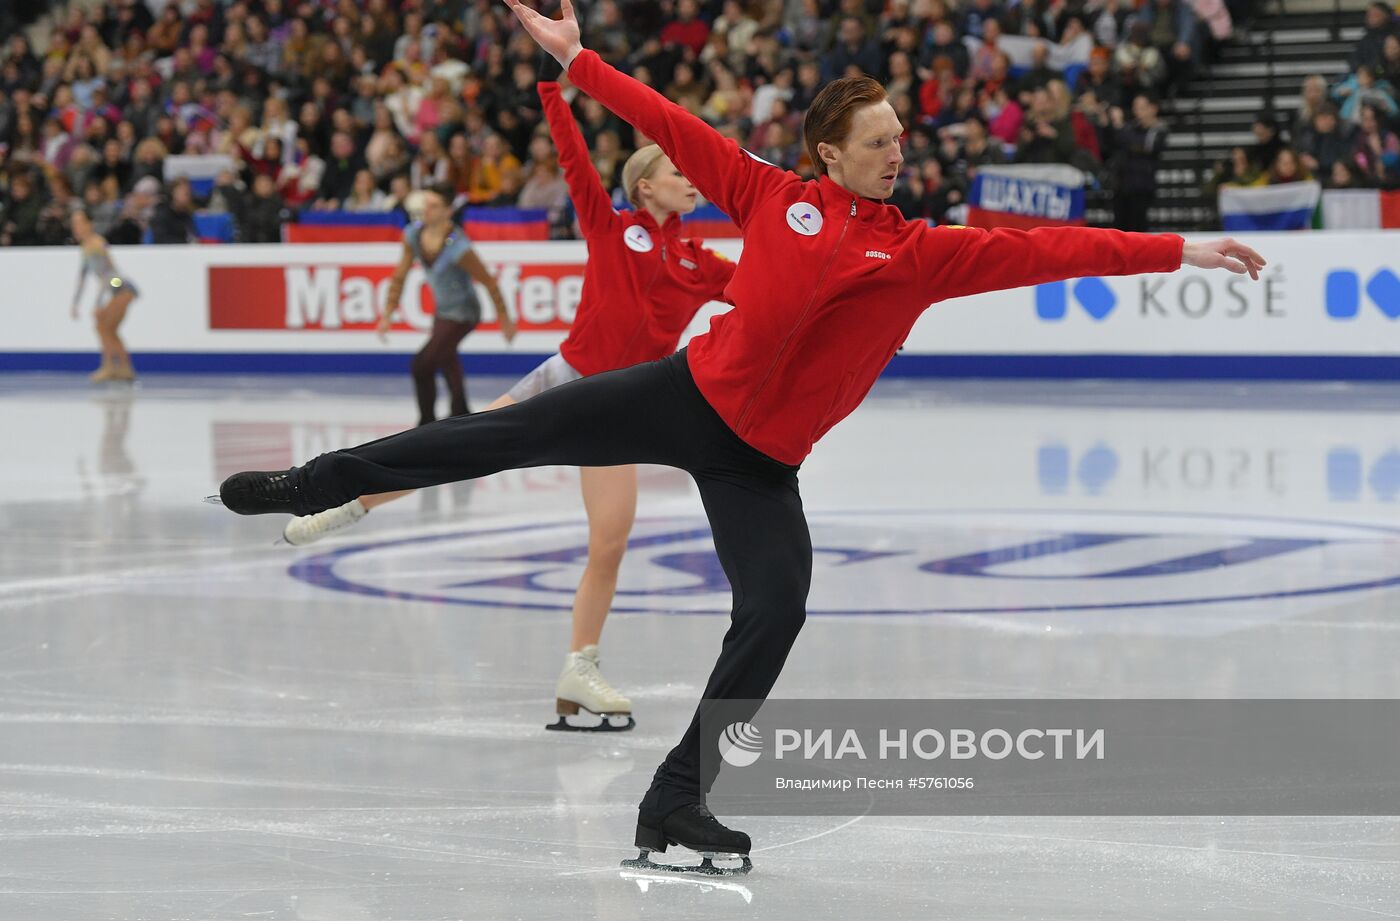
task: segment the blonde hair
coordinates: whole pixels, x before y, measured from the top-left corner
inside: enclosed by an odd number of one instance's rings
[[[628,158],[622,169],[622,186],[629,201],[635,206],[640,207],[638,186],[641,180],[649,178],[656,165],[665,155],[659,146],[652,144],[639,149]]]

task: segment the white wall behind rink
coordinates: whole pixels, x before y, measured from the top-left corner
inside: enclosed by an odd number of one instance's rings
[[[1200,356],[1383,358],[1400,354],[1400,236],[1387,232],[1243,235],[1270,263],[1259,283],[1217,270],[1070,283],[1061,289],[1024,288],[939,303],[924,314],[907,341],[904,356]],[[114,247],[116,265],[141,291],[123,333],[135,353],[409,353],[418,347],[430,320],[416,300],[422,273],[415,269],[404,300],[408,325],[383,345],[369,329],[400,251],[396,244]],[[0,369],[17,353],[75,353],[95,348],[90,316],[96,292],[89,279],[81,322],[70,321],[68,309],[80,259],[76,248],[0,248]],[[586,249],[582,243],[480,243],[479,253],[499,275],[525,330],[511,347],[492,329],[477,331],[462,345],[465,353],[548,353],[558,346],[577,301]],[[714,249],[738,259],[740,241],[713,241]],[[689,332],[702,331],[722,305],[710,305]],[[795,287],[813,281],[793,276]]]

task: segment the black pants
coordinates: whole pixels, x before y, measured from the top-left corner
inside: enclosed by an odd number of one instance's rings
[[[683,351],[670,358],[574,381],[507,408],[444,420],[354,448],[322,455],[293,473],[311,504],[302,513],[335,507],[361,495],[428,486],[489,475],[502,470],[548,465],[597,466],[648,463],[683,468],[695,478],[710,523],[718,558],[730,582],[733,599],[730,626],[703,695],[706,699],[764,699],[768,695],[802,626],[812,570],[812,547],[798,489],[797,468],[779,463],[747,445],[722,421],[695,387]],[[715,779],[700,773],[699,709],[680,742],[666,757],[641,805],[642,818],[656,823],[678,807],[700,801]]]
[[[475,328],[476,323],[466,323],[435,317],[430,337],[411,362],[411,369],[420,416],[420,426],[435,420],[436,385],[435,376],[440,373],[446,382],[450,398],[450,414],[454,416],[469,413],[463,372],[457,349],[462,339]]]

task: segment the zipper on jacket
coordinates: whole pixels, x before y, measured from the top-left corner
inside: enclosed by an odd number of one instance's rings
[[[821,284],[829,272],[849,227],[850,220],[857,214],[857,199],[852,198],[850,210],[841,232],[821,273],[813,286],[812,293],[797,320],[791,328],[776,353],[773,361],[763,379],[750,397],[735,424],[736,434],[742,429],[758,397],[774,373],[792,337],[808,316],[819,292]]]
[[[624,355],[630,355],[632,348],[647,326],[650,321],[650,292],[659,276],[665,269],[667,247],[663,231],[662,236],[663,241],[660,250],[661,268],[654,274],[642,295],[647,299],[648,306],[643,315],[641,322],[625,345],[623,351]]]

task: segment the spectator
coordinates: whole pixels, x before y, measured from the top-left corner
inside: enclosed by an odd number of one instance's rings
[[[940,20],[933,25],[929,44],[925,46],[920,58],[921,65],[932,70],[934,61],[939,58],[947,58],[951,64],[954,73],[960,80],[968,75],[970,60],[966,45],[958,39],[950,22],[946,20]]]
[[[253,177],[252,195],[238,196],[234,219],[239,241],[245,244],[281,244],[281,226],[288,216],[287,211],[277,190],[277,184],[268,174],[259,174]]]
[[[412,188],[421,189],[448,182],[449,163],[435,133],[422,137],[418,153],[411,162],[409,168]]]
[[[982,41],[971,59],[968,75],[973,82],[981,82],[993,79],[1000,59],[1005,57],[997,46],[1002,31],[998,20],[990,19],[985,23]]]
[[[1250,186],[1259,184],[1260,172],[1245,147],[1232,147],[1228,158],[1223,162],[1219,162],[1211,172],[1211,178],[1205,185],[1205,193],[1214,200],[1222,186]]]
[[[1067,117],[1059,117],[1054,100],[1049,90],[1043,87],[1033,91],[1031,107],[1021,127],[1017,155],[1017,162],[1036,163],[1070,163],[1075,153],[1075,140],[1073,128]]]
[[[1331,174],[1333,163],[1350,158],[1354,145],[1354,126],[1344,125],[1339,121],[1337,109],[1329,104],[1323,104],[1316,111],[1309,126],[1296,135],[1297,150],[1305,167],[1314,174],[1325,176]]]
[[[1315,113],[1320,107],[1328,102],[1328,86],[1326,78],[1320,75],[1314,74],[1305,78],[1300,95],[1301,102],[1293,123],[1292,134],[1295,138],[1311,126]]]
[[[1075,108],[1073,98],[1066,83],[1061,79],[1054,79],[1045,85],[1053,106],[1053,116],[1056,121],[1068,124],[1073,136],[1074,149],[1071,153],[1069,162],[1091,172],[1101,160],[1100,142],[1095,124],[1086,113]],[[1091,114],[1097,110],[1088,109]],[[1107,111],[1103,115],[1107,120]]]
[[[121,189],[115,176],[110,174],[99,181],[89,183],[84,190],[83,206],[90,216],[95,230],[105,238],[117,224],[122,208]]]
[[[1023,89],[1032,90],[1044,87],[1053,80],[1063,80],[1063,75],[1061,71],[1049,65],[1049,53],[1050,47],[1047,41],[1042,40],[1036,42],[1032,50],[1032,65],[1021,79],[1020,85]]]
[[[829,43],[827,39],[828,26],[818,0],[799,0],[799,2],[787,4],[787,12],[784,17],[784,29],[793,48],[800,53],[814,54],[825,48]]]
[[[837,41],[831,52],[824,57],[824,78],[829,81],[849,75],[853,67],[856,72],[870,75],[878,79],[883,79],[883,70],[879,45],[867,36],[865,26],[857,16],[844,16],[837,26]]]
[[[978,168],[984,165],[1005,163],[1006,159],[1002,147],[989,135],[986,125],[979,117],[972,115],[956,127],[961,130],[955,134],[951,128],[944,129],[943,137],[945,145],[951,144],[950,156],[946,158],[952,163],[952,174],[955,182],[965,188],[970,186]]]
[[[456,198],[465,200],[470,191],[475,165],[475,158],[466,134],[457,133],[450,138],[445,158],[445,184],[451,187]]]
[[[1350,68],[1354,71],[1364,67],[1374,67],[1383,63],[1385,39],[1395,33],[1394,17],[1392,11],[1387,3],[1377,0],[1368,5],[1365,16],[1365,28],[1362,36],[1357,42],[1349,59]]]
[[[903,216],[909,219],[924,219],[937,223],[945,222],[950,207],[962,202],[962,191],[945,179],[941,162],[936,158],[929,158],[901,179],[901,185],[888,202],[898,208]]]
[[[1198,55],[1199,41],[1196,15],[1188,0],[1151,0],[1138,14],[1139,20],[1149,25],[1148,40],[1158,52],[1166,68],[1165,78],[1172,96],[1190,79]]]
[[[599,174],[605,188],[614,189],[620,185],[622,168],[627,158],[626,152],[622,150],[620,139],[615,131],[608,130],[599,134],[596,140],[595,149],[591,158],[595,169]]]
[[[1384,37],[1382,60],[1379,66],[1381,81],[1387,82],[1392,86],[1400,86],[1400,35],[1393,33]]]
[[[1132,106],[1133,114],[1131,122],[1127,121],[1122,109],[1115,108],[1110,116],[1116,132],[1113,168],[1115,182],[1114,211],[1114,226],[1120,230],[1145,231],[1148,225],[1148,212],[1155,198],[1157,190],[1156,171],[1166,143],[1167,132],[1159,119],[1159,109],[1156,100],[1144,94],[1134,98]]]
[[[38,245],[42,242],[39,231],[40,217],[47,202],[36,187],[32,173],[24,169],[12,174],[7,195],[0,210],[0,245]]]
[[[530,146],[531,160],[525,171],[527,177],[522,187],[517,203],[518,208],[543,209],[555,214],[561,213],[568,203],[568,188],[559,165],[552,143],[547,136],[539,135],[533,139]]]
[[[340,204],[340,210],[355,213],[381,213],[391,210],[392,204],[387,195],[376,187],[374,176],[368,169],[361,169],[355,174],[350,194]]]
[[[493,134],[486,139],[481,156],[473,162],[467,191],[468,201],[474,204],[499,206],[513,203],[522,183],[522,166],[519,160],[511,154],[500,136]]]
[[[588,32],[590,39],[590,46],[606,61],[615,66],[621,65],[632,48],[621,10],[617,0],[604,0],[590,8],[588,19]]]
[[[1117,77],[1125,89],[1140,90],[1150,89],[1160,85],[1166,76],[1167,66],[1160,51],[1151,44],[1151,28],[1147,22],[1138,19],[1130,24],[1127,40],[1118,45],[1114,60]]]
[[[663,46],[676,46],[686,49],[692,54],[698,56],[704,48],[709,38],[710,29],[699,17],[699,6],[696,0],[680,0],[677,6],[678,18],[667,25],[661,32],[660,38]]]
[[[434,132],[443,121],[443,107],[451,101],[450,91],[447,81],[441,78],[433,78],[429,84],[429,91],[420,101],[413,122],[413,135],[420,138],[424,132]]]
[[[160,245],[192,243],[198,241],[194,220],[195,204],[191,185],[188,179],[181,178],[174,181],[168,189],[168,199],[157,207],[150,228],[153,243]]]
[[[1288,147],[1283,147],[1279,151],[1264,179],[1263,184],[1272,185],[1284,184],[1312,180],[1312,174],[1300,161],[1294,150]]]
[[[314,200],[321,186],[322,179],[326,169],[325,161],[313,152],[305,138],[298,137],[295,144],[295,149],[290,161],[285,163],[278,175],[277,184],[286,204],[293,207],[298,207]]]
[[[317,207],[323,209],[335,209],[352,194],[357,173],[367,169],[363,159],[356,150],[354,140],[348,132],[336,131],[331,140],[331,154],[326,162],[318,192]]]
[[[1267,170],[1274,162],[1280,149],[1285,145],[1280,135],[1278,122],[1272,113],[1264,112],[1255,117],[1252,127],[1252,132],[1255,138],[1255,143],[1250,149],[1250,156],[1257,170],[1261,172]]]
[[[754,39],[758,31],[759,25],[745,10],[739,0],[724,0],[720,16],[714,22],[711,32],[711,40],[721,39],[730,51],[726,62],[732,70],[739,71],[744,67],[750,42]]]
[[[962,14],[959,31],[964,35],[975,38],[985,39],[984,32],[988,22],[997,22],[1000,27],[1004,13],[995,0],[973,0]]]
[[[1396,115],[1398,110],[1395,95],[1395,89],[1390,83],[1377,77],[1377,70],[1370,65],[1363,65],[1353,74],[1332,89],[1333,99],[1341,100],[1340,111],[1341,118],[1352,123],[1358,123],[1363,105],[1374,105],[1388,118]]]
[[[1328,179],[1324,184],[1327,189],[1356,189],[1365,188],[1365,185],[1351,161],[1345,160],[1339,160],[1334,163]]]
[[[1352,161],[1356,166],[1358,175],[1368,183],[1390,189],[1400,183],[1400,142],[1395,133],[1387,128],[1378,107],[1365,103],[1361,108],[1360,124],[1354,144]]]

